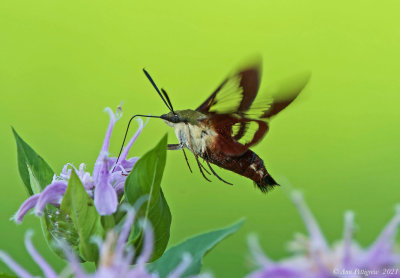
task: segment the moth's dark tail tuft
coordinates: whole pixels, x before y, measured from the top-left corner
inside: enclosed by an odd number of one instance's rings
[[[271,190],[276,186],[279,186],[279,184],[273,179],[271,175],[267,174],[268,175],[265,175],[262,181],[254,184],[264,193],[266,193]]]

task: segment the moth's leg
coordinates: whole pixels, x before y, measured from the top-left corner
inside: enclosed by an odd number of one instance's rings
[[[184,148],[182,148],[183,153],[187,164],[190,171],[192,174],[192,170],[186,155]]]
[[[186,122],[185,127],[186,125],[187,140],[187,144],[190,150],[192,150],[193,154],[194,153],[193,150],[191,137],[189,125]]]
[[[209,175],[211,175],[211,173],[204,167],[202,163],[200,163],[200,165],[205,172]],[[203,160],[204,162],[204,159]],[[200,162],[200,161],[199,160],[199,162]]]
[[[232,185],[233,185],[233,184],[226,181],[219,176],[214,170],[211,166],[211,165],[208,160],[209,159],[205,159],[206,162],[208,166],[211,171],[218,179],[227,184]]]
[[[191,138],[190,129],[187,123],[186,123],[187,141],[188,148],[194,153],[196,160],[197,163],[201,173],[206,180],[211,182],[205,175],[203,171],[203,170],[207,172],[206,173],[210,175],[210,174],[207,170],[200,162],[198,158],[198,155],[193,152],[192,143]]]
[[[200,171],[203,176],[207,181],[211,182],[212,181],[208,179],[205,175],[202,168],[206,169],[204,167],[200,162],[197,155],[195,155],[196,161],[198,165]]]
[[[182,143],[178,144],[168,144],[167,149],[168,150],[178,150],[182,149],[186,162],[191,173],[192,173],[191,167],[189,163]]]
[[[183,145],[181,144],[168,144],[167,149],[168,150],[178,150],[183,149]]]

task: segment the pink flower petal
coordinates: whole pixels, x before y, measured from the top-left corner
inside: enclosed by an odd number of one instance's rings
[[[57,274],[38,252],[33,245],[31,240],[32,232],[33,231],[27,231],[26,235],[25,236],[25,245],[27,249],[31,256],[38,265],[42,270],[45,277],[48,278],[57,278],[58,276]]]
[[[40,194],[37,194],[30,197],[21,205],[19,209],[15,215],[12,219],[17,223],[21,223],[24,217],[29,210],[36,206],[38,200],[40,196]]]
[[[35,211],[36,215],[41,216],[43,213],[44,209],[47,204],[51,204],[55,205],[59,204],[67,188],[67,186],[66,182],[60,181],[53,183],[46,187],[40,194],[39,200],[37,202],[37,206],[36,204]]]
[[[118,203],[118,199],[117,194],[115,190],[108,181],[110,176],[107,164],[107,157],[103,157],[102,166],[98,175],[96,182],[96,186],[94,194],[94,200],[95,206],[100,215],[109,215],[113,213],[117,210]]]

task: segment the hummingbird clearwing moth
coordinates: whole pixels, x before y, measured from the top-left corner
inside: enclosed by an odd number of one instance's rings
[[[277,93],[255,101],[260,86],[261,62],[241,70],[225,79],[205,101],[194,110],[189,109],[183,110],[174,110],[169,97],[164,89],[159,90],[157,86],[147,71],[143,69],[145,74],[169,110],[169,113],[158,116],[134,115],[131,120],[137,116],[153,117],[163,119],[166,124],[174,128],[179,144],[168,145],[168,150],[182,150],[189,169],[192,171],[185,152],[185,147],[194,154],[197,164],[201,173],[206,180],[210,181],[206,174],[213,175],[227,184],[231,184],[220,177],[210,165],[213,164],[251,179],[262,192],[266,192],[278,184],[268,172],[262,159],[249,148],[260,142],[269,129],[270,118],[276,115],[290,104],[304,88],[308,81],[309,75],[301,81],[297,80],[294,84],[285,84],[279,88]],[[199,157],[205,162],[209,170],[200,162]]]

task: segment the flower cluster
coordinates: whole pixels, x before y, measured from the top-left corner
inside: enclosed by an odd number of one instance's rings
[[[19,173],[31,197],[26,200],[12,219],[17,223],[21,222],[26,214],[33,209],[35,214],[42,217],[42,230],[51,250],[68,262],[68,268],[58,274],[35,249],[31,241],[31,233],[26,234],[25,244],[30,255],[40,267],[45,277],[162,277],[176,278],[181,277],[210,277],[206,275],[199,275],[202,264],[202,259],[215,245],[240,228],[242,222],[217,230],[192,237],[167,250],[170,235],[171,219],[171,212],[162,190],[161,183],[167,156],[167,135],[163,136],[154,148],[145,153],[139,160],[135,157],[128,159],[128,152],[144,127],[143,121],[139,119],[139,128],[118,157],[110,157],[108,153],[112,132],[116,122],[120,119],[122,113],[120,107],[115,113],[108,107],[106,111],[110,117],[110,122],[98,157],[91,173],[86,170],[85,163],[76,168],[70,163],[66,164],[59,175],[55,175],[46,161],[13,130],[17,145]],[[0,257],[19,277],[34,277],[10,257],[7,253],[0,251]],[[88,273],[80,266],[81,262],[97,262],[95,273]],[[143,220],[135,221],[135,215],[145,216]],[[124,209],[129,205],[135,204],[133,208]]]
[[[153,251],[154,241],[153,230],[151,224],[145,221],[142,222],[144,233],[143,247],[140,254],[135,254],[132,246],[126,247],[127,240],[135,219],[135,209],[128,206],[125,220],[119,233],[115,229],[108,232],[106,239],[103,243],[100,238],[97,241],[99,245],[99,257],[97,270],[93,273],[86,273],[76,256],[66,244],[60,246],[68,261],[67,269],[61,272],[64,275],[58,274],[56,272],[37,251],[33,245],[31,239],[32,232],[27,232],[25,239],[25,244],[28,251],[31,256],[41,269],[45,278],[52,278],[65,277],[66,272],[70,276],[80,278],[90,277],[95,278],[106,278],[110,277],[117,278],[133,277],[148,278],[154,278],[158,277],[158,272],[151,272],[146,269],[146,264],[149,260]],[[0,251],[0,259],[6,263],[19,277],[26,278],[34,277],[10,257],[7,253]],[[176,278],[181,277],[191,263],[192,259],[189,254],[184,254],[181,263],[167,276],[170,278]],[[208,275],[203,275],[200,277],[208,277]],[[137,262],[132,266],[132,261]]]
[[[263,253],[255,237],[249,237],[249,243],[250,249],[254,258],[261,268],[253,272],[246,277],[251,278],[329,278],[334,277],[359,278],[369,276],[380,278],[381,277],[400,277],[400,271],[388,272],[391,268],[395,270],[400,263],[400,254],[395,252],[394,248],[397,229],[400,224],[400,208],[397,208],[395,215],[387,225],[373,244],[367,248],[363,249],[353,240],[354,220],[354,213],[350,211],[345,213],[344,238],[332,247],[328,244],[311,212],[305,203],[300,192],[294,191],[291,195],[294,203],[297,207],[307,229],[309,234],[309,238],[298,234],[295,239],[289,246],[290,250],[297,255],[275,262],[274,262]]]
[[[110,115],[110,121],[103,143],[100,153],[95,163],[92,175],[86,171],[86,166],[83,162],[77,170],[70,162],[66,164],[59,176],[54,176],[52,182],[40,193],[31,196],[23,203],[13,218],[19,224],[27,212],[33,208],[36,215],[41,216],[47,203],[58,207],[67,188],[68,181],[72,170],[74,169],[78,175],[87,193],[94,201],[96,209],[100,215],[109,215],[113,213],[117,210],[118,202],[119,198],[123,195],[124,185],[127,176],[137,161],[138,157],[127,158],[128,152],[144,127],[143,122],[139,117],[139,128],[122,152],[118,162],[116,157],[109,157],[108,153],[111,135],[115,124],[122,115],[120,106],[115,113],[109,108],[104,109]]]

